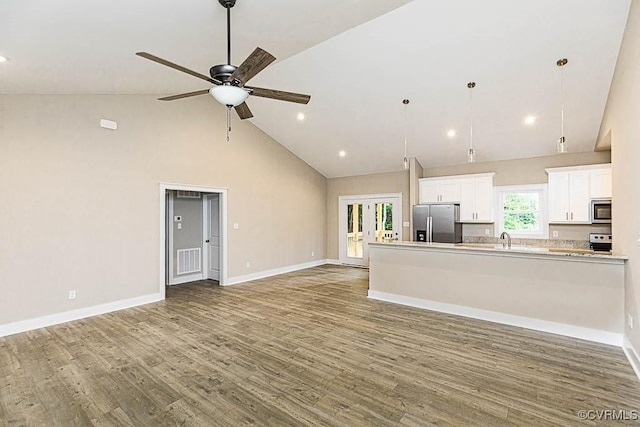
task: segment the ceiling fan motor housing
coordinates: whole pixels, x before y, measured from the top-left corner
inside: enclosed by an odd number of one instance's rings
[[[236,0],[219,0],[219,2],[223,7],[227,8],[231,8],[235,6]]]
[[[210,74],[212,78],[221,82],[227,82],[235,71],[237,67],[233,65],[225,64],[220,65],[216,65],[210,68]]]

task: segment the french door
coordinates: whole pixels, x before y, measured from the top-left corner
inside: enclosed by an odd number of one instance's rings
[[[341,263],[362,266],[369,266],[368,244],[372,242],[390,242],[402,240],[402,195],[397,193],[392,195],[377,195],[345,196],[339,197],[339,259]]]

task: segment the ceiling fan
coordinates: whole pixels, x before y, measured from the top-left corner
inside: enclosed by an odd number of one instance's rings
[[[146,52],[137,52],[136,55],[188,74],[214,84],[212,88],[159,98],[162,101],[169,101],[202,95],[209,93],[219,102],[227,107],[227,116],[228,122],[230,109],[234,107],[240,119],[246,119],[254,117],[245,101],[249,95],[303,104],[307,104],[310,100],[310,96],[302,94],[264,88],[245,86],[248,81],[269,65],[276,59],[273,55],[258,47],[245,60],[238,68],[231,64],[231,39],[230,35],[231,15],[231,8],[235,6],[236,0],[217,0],[227,11],[227,64],[215,65],[209,71],[210,77],[199,73]]]

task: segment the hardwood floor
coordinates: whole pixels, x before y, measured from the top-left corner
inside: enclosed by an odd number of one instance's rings
[[[168,288],[166,301],[29,332],[0,339],[0,419],[4,425],[29,426],[193,425],[212,426],[260,425],[271,426],[305,425],[370,426],[481,425],[494,426],[599,425],[601,421],[579,419],[579,410],[623,410],[626,418],[635,418],[632,410],[640,410],[640,383],[619,348],[366,299],[368,271],[338,266],[324,266],[225,288],[206,281]],[[615,426],[639,423],[632,419],[613,422]]]

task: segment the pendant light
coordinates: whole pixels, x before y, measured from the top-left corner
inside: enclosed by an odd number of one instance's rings
[[[470,164],[476,161],[476,153],[473,144],[473,100],[472,89],[475,88],[476,84],[475,82],[470,82],[466,85],[469,89],[470,99],[470,146],[467,154],[467,159]]]
[[[567,149],[566,140],[564,134],[564,67],[569,61],[565,58],[557,60],[556,64],[560,69],[560,75],[561,97],[561,137],[557,141],[557,153],[566,153]]]
[[[404,106],[404,148],[403,169],[408,171],[409,167],[409,161],[407,155],[407,112],[409,101],[410,103],[409,99],[404,99],[402,102]]]

